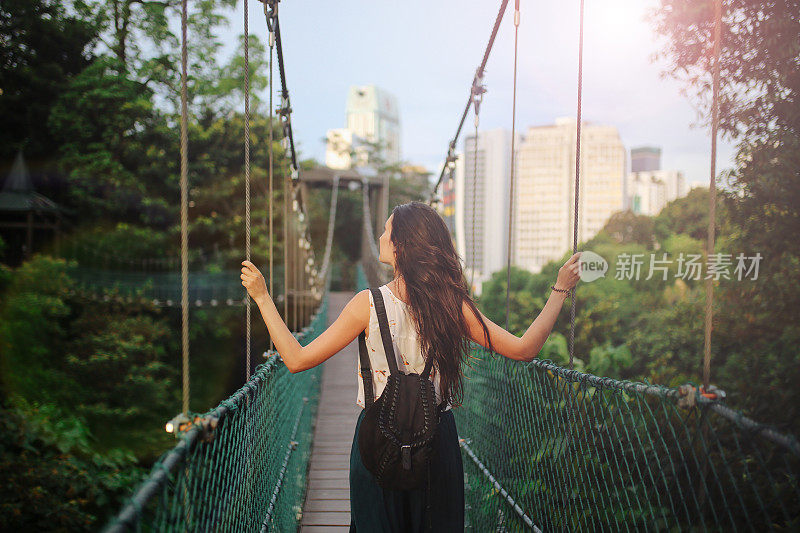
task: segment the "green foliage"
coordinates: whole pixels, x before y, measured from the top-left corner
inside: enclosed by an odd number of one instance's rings
[[[630,349],[624,344],[617,346],[613,346],[609,343],[605,343],[607,344],[594,346],[589,353],[589,361],[588,368],[589,372],[600,376],[619,375],[627,368],[631,366],[633,362],[632,355]]]
[[[800,66],[796,60],[800,51],[800,42],[797,38],[800,3],[789,1],[739,0],[723,0],[720,66],[721,91],[720,102],[720,129],[732,137],[756,138],[766,136],[773,129],[790,130],[800,134],[800,108],[797,104],[800,87]],[[681,82],[693,103],[699,106],[706,122],[710,122],[711,67],[713,42],[714,6],[713,2],[697,2],[693,0],[662,0],[660,8],[652,11],[652,18],[656,31],[666,38],[658,58],[666,61],[666,73]]]
[[[509,331],[520,336],[526,331],[535,316],[531,316],[532,310],[543,307],[545,301],[539,296],[535,296],[529,286],[534,277],[529,271],[513,266],[511,268],[510,282],[511,290],[509,296]],[[507,270],[502,270],[492,274],[491,278],[483,283],[481,296],[478,300],[482,312],[492,321],[503,326],[505,325],[506,305]]]
[[[162,430],[166,413],[170,413],[178,404],[176,367],[168,363],[166,350],[169,333],[165,324],[148,316],[99,316],[94,313],[85,313],[70,324],[75,339],[69,346],[69,352],[65,354],[64,369],[77,386],[73,399],[75,412],[86,418],[94,433],[105,447],[126,447],[141,454],[161,449],[169,442]]]
[[[151,260],[152,265],[146,265],[152,268],[164,267],[164,262],[171,261],[174,270],[177,270],[178,255],[171,247],[169,236],[150,227],[135,225],[124,222],[119,222],[110,228],[100,224],[88,225],[84,228],[76,228],[63,245],[65,254],[82,265],[108,268],[113,270],[144,269],[146,260]]]
[[[25,393],[41,395],[38,399],[42,401],[59,401],[63,385],[69,382],[59,362],[59,350],[68,341],[68,322],[71,311],[66,299],[73,284],[65,272],[67,266],[65,262],[38,255],[34,260],[23,264],[14,272],[10,284],[3,297],[0,314],[0,376],[5,390],[11,393]]]
[[[121,450],[116,450],[103,454],[94,453],[90,444],[92,437],[84,421],[67,411],[62,411],[50,404],[32,404],[16,398],[17,407],[0,406],[0,474],[4,481],[0,486],[0,529],[7,531],[95,531],[111,510],[117,507],[124,497],[143,476],[143,470],[137,468],[131,455]]]
[[[181,3],[170,0],[154,0],[146,2],[135,0],[75,0],[75,8],[85,20],[91,20],[101,37],[102,51],[112,56],[140,81],[152,84],[164,96],[177,96],[179,92],[180,38],[176,30],[181,27],[173,23],[180,18]],[[233,8],[236,4],[235,0],[199,0],[189,5],[188,33],[193,37],[188,42],[189,70],[192,74],[190,85],[190,94],[203,95],[202,88],[218,74],[216,59],[222,45],[215,30],[228,22],[222,10]]]
[[[686,235],[698,241],[705,241],[708,230],[709,192],[707,188],[698,187],[693,189],[684,197],[675,200],[666,205],[654,219],[655,232],[657,240],[662,241],[674,234]],[[715,232],[720,230],[718,221]]]
[[[47,121],[52,106],[68,83],[69,77],[83,70],[92,58],[86,50],[95,37],[92,24],[69,12],[62,2],[55,0],[4,0],[0,6],[0,63],[0,87],[0,114],[3,118],[3,126],[0,130],[0,161],[11,161],[19,149],[24,149],[26,156],[36,160],[51,158],[58,145],[44,125]]]
[[[84,267],[107,268],[110,272],[148,270],[176,272],[179,255],[179,123],[180,41],[175,32],[180,3],[169,0],[148,2],[77,0],[57,5],[48,0],[12,1],[0,5],[0,37],[10,45],[0,52],[4,65],[18,65],[3,70],[0,108],[13,127],[3,130],[7,160],[24,144],[27,156],[43,154],[59,169],[37,184],[40,192],[73,209],[76,216],[60,251]],[[98,517],[118,508],[117,494],[129,492],[119,470],[139,475],[133,465],[146,465],[172,443],[162,424],[179,410],[180,313],[154,308],[150,302],[100,290],[87,295],[72,276],[74,264],[40,255],[12,270],[0,264],[0,400],[13,405],[17,431],[2,448],[3,473],[14,481],[3,488],[26,496],[3,498],[10,521],[0,523],[0,529],[96,529]],[[244,78],[243,38],[230,60],[218,59],[222,46],[217,29],[227,22],[223,11],[236,5],[234,0],[203,0],[189,3],[190,266],[214,272],[238,265],[244,254],[243,82]],[[238,308],[191,309],[192,408],[202,410],[219,402],[242,382],[243,311]],[[270,129],[275,135],[274,226],[279,239],[285,162],[277,120],[270,124],[258,95],[267,85],[265,47],[262,38],[250,35],[253,256],[257,258],[268,254],[266,164]],[[254,327],[253,353],[266,348],[265,330]],[[275,264],[282,264],[282,243],[275,243]],[[54,521],[43,526],[48,512]]]
[[[562,334],[554,330],[544,344],[538,355],[538,358],[551,361],[560,366],[565,367],[569,367],[569,356],[568,339]],[[584,372],[585,366],[584,360],[578,357],[573,357],[573,369]]]
[[[419,177],[417,174],[409,177],[394,177],[390,178],[389,189],[389,215],[394,206],[399,205],[413,201],[427,202],[429,194],[431,188],[427,181],[427,177]]]
[[[134,219],[141,208],[144,187],[137,175],[144,147],[145,130],[153,127],[155,118],[151,93],[144,85],[128,79],[123,66],[109,59],[98,59],[73,79],[59,97],[52,110],[49,121],[53,136],[60,144],[61,167],[70,179],[71,206],[81,210],[83,218],[113,215],[115,218]]]
[[[796,2],[766,2],[762,0],[723,1],[720,71],[721,76],[720,129],[739,143],[735,169],[725,174],[727,189],[719,194],[723,215],[718,217],[722,247],[735,254],[763,256],[757,279],[721,279],[715,293],[712,380],[718,383],[752,415],[776,424],[788,431],[798,434],[798,412],[795,389],[787,383],[798,381],[797,316],[800,305],[800,290],[796,281],[800,260],[795,236],[800,232],[800,105],[800,77],[798,28],[800,5]],[[667,38],[661,57],[667,60],[667,73],[682,82],[691,99],[703,110],[706,123],[711,120],[709,91],[713,17],[712,4],[680,0],[669,0],[652,14],[657,31]],[[702,199],[697,198],[697,206],[675,214],[676,221],[694,212],[695,239],[702,235]]]
[[[603,231],[613,238],[617,243],[624,244],[639,244],[643,246],[647,249],[651,248],[654,240],[653,229],[653,221],[651,217],[644,215],[639,215],[629,210],[614,213],[605,224]]]
[[[0,339],[3,388],[6,393],[32,404],[52,404],[62,411],[75,413],[84,419],[97,440],[92,447],[99,451],[120,448],[136,451],[139,456],[156,455],[168,441],[162,430],[164,418],[178,405],[175,367],[167,362],[170,332],[164,321],[141,308],[128,308],[116,302],[103,303],[85,299],[76,292],[65,261],[43,256],[35,256],[15,271],[0,310]]]

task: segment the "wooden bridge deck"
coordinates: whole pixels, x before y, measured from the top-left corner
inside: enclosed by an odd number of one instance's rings
[[[306,500],[304,505],[300,533],[329,532],[343,532],[349,530],[350,518],[349,486],[349,458],[355,425],[361,409],[356,403],[357,385],[355,372],[358,356],[358,343],[354,341],[324,363],[319,406],[313,440]],[[354,294],[350,292],[331,292],[329,296],[329,324],[338,317],[344,307]]]

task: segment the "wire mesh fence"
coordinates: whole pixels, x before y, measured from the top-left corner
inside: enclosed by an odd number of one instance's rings
[[[455,410],[465,470],[466,522],[470,531],[595,531],[604,530],[667,531],[800,530],[800,446],[797,440],[746,418],[718,402],[699,395],[693,387],[671,388],[614,380],[568,370],[541,359],[522,364],[477,348],[465,371],[464,405]]]
[[[145,481],[140,485],[118,515],[107,527],[106,531],[294,531],[299,523],[305,491],[313,425],[318,401],[321,367],[295,374],[290,373],[276,352],[268,352],[266,362],[258,367],[249,381],[229,398],[213,409],[195,418],[190,428],[182,433],[176,446],[160,458]],[[327,322],[327,290],[321,304],[308,326],[295,335],[305,346],[325,329]]]

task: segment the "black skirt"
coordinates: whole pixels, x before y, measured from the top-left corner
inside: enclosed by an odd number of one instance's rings
[[[440,417],[436,460],[431,463],[430,485],[411,490],[399,490],[381,489],[374,477],[363,465],[358,447],[358,433],[366,410],[362,410],[357,422],[350,455],[350,494],[351,516],[350,532],[366,533],[413,532],[431,531],[463,533],[465,513],[463,466],[454,417],[452,410],[444,411]]]

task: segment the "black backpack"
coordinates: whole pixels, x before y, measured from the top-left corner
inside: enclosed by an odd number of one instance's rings
[[[421,375],[415,373],[403,374],[398,370],[382,294],[379,289],[371,288],[382,340],[390,371],[386,385],[380,397],[373,401],[372,371],[363,331],[359,335],[359,352],[366,410],[359,429],[358,444],[363,464],[375,477],[380,486],[387,489],[404,490],[419,488],[425,482],[430,462],[435,459],[435,445],[441,412],[445,405],[445,401],[437,406],[434,385],[428,378],[432,367],[432,360],[428,360]]]

